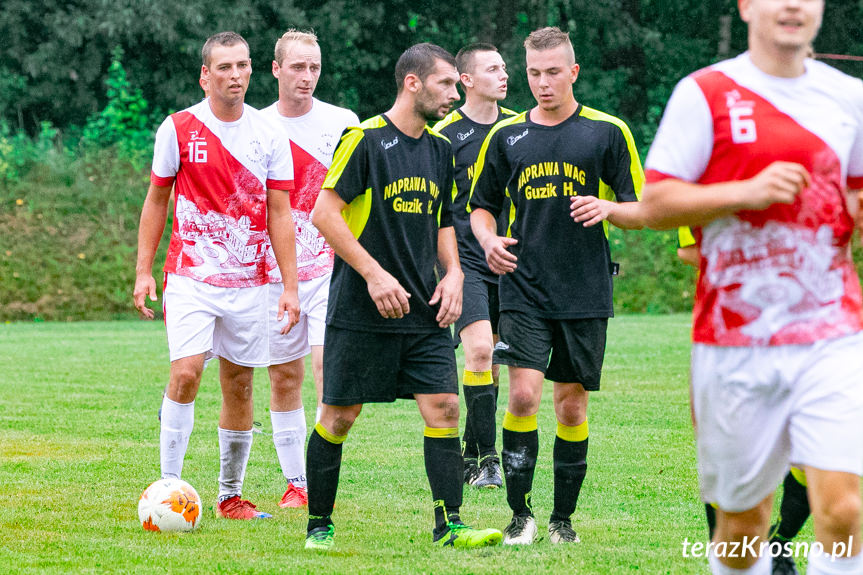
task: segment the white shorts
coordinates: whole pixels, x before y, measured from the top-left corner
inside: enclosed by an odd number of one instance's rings
[[[163,298],[163,306],[171,361],[203,353],[207,359],[220,356],[238,365],[250,367],[268,366],[268,346],[266,292],[267,285],[237,288],[218,287],[183,276],[169,273],[166,277]]]
[[[270,322],[269,333],[270,365],[278,365],[304,357],[310,353],[312,346],[323,346],[331,273],[320,277],[298,282],[298,292],[300,307],[300,318],[298,324],[292,328],[288,334],[282,335],[280,331],[286,322],[285,318],[280,322],[276,321],[278,299],[283,291],[283,283],[271,283],[269,289],[269,316]]]
[[[789,345],[769,347],[722,347],[694,344],[692,354],[692,394],[696,426],[699,476],[703,501],[716,502],[724,511],[739,512],[751,509],[776,489],[791,464],[800,467],[807,465],[824,470],[848,472],[860,475],[863,470],[863,333],[806,345]]]

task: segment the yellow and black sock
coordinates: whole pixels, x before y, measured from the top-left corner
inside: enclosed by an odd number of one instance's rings
[[[506,481],[507,501],[515,515],[532,515],[531,496],[532,484],[538,452],[538,435],[536,415],[518,417],[508,411],[504,415],[502,438],[502,464]]]
[[[459,509],[462,503],[463,463],[459,442],[457,428],[431,428],[426,426],[424,430],[424,452],[425,466],[434,504],[435,525],[438,530],[445,528],[448,521],[458,520]]]
[[[807,494],[805,473],[800,468],[792,467],[786,476],[783,483],[784,490],[780,506],[780,514],[778,523],[771,533],[771,538],[783,542],[793,539],[800,531],[811,513]]]
[[[476,372],[465,370],[463,374],[463,386],[466,406],[465,443],[465,457],[485,457],[489,455],[496,455],[495,445],[496,429],[495,417],[496,403],[496,395],[491,371]]]
[[[709,540],[712,540],[713,538],[716,527],[716,504],[707,502],[709,503],[704,503],[705,507],[706,522],[707,520],[708,528]]]
[[[551,518],[555,520],[569,520],[576,508],[577,502],[587,469],[588,433],[588,423],[586,419],[584,422],[576,426],[568,426],[558,422],[553,454],[554,484],[554,506]]]
[[[309,517],[307,532],[319,527],[325,527],[332,524],[331,516],[337,492],[342,454],[342,445],[347,436],[337,436],[329,432],[319,422],[315,426],[309,440],[306,457],[306,472],[308,484],[308,503]]]

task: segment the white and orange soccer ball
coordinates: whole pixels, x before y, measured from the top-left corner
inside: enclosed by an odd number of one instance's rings
[[[201,500],[195,489],[188,483],[179,479],[170,478],[158,480],[145,489],[139,500],[138,509],[138,515],[144,530],[166,532],[191,531],[199,525],[201,514]]]

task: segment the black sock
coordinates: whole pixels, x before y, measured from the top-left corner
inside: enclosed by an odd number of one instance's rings
[[[502,465],[506,481],[507,499],[509,505],[515,515],[532,515],[531,502],[531,494],[533,477],[539,448],[538,443],[538,429],[520,432],[507,429],[506,422],[502,434]]]
[[[810,514],[810,509],[806,487],[797,480],[790,471],[783,481],[784,490],[780,506],[780,515],[778,525],[774,532],[771,536],[781,541],[787,541],[793,539],[803,527]]]
[[[705,512],[709,535],[709,540],[713,541],[713,538],[716,526],[716,511],[714,506],[710,503],[705,503]]]
[[[332,436],[319,423],[315,427],[309,439],[306,457],[309,520],[307,528],[307,533],[318,527],[324,527],[332,524],[331,516],[337,492],[342,454],[342,443],[346,437]],[[325,439],[324,434],[330,438]]]
[[[495,417],[495,397],[493,384],[479,385],[464,386],[464,392],[467,409],[466,423],[465,428],[470,430],[470,435],[475,443],[475,448],[480,458],[497,454],[495,447],[496,426]]]
[[[587,466],[586,457],[588,449],[588,438],[581,441],[567,441],[556,435],[553,453],[554,485],[554,508],[551,516],[552,520],[569,520],[575,510],[581,487],[586,474]]]
[[[462,501],[463,475],[463,459],[459,448],[458,433],[456,428],[452,429],[449,437],[439,435],[443,430],[426,427],[424,438],[424,452],[425,466],[434,504],[435,523],[437,530],[445,527],[448,521],[456,521]]]
[[[476,442],[473,434],[471,422],[471,414],[468,409],[466,416],[465,428],[461,446],[464,459],[478,459],[478,451]]]

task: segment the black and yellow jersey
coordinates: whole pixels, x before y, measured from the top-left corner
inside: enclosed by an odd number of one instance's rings
[[[483,208],[498,217],[507,196],[512,200],[510,236],[519,241],[509,249],[518,257],[516,270],[501,277],[499,292],[502,311],[518,310],[553,319],[613,317],[611,260],[606,226],[585,227],[570,217],[570,196],[586,194],[617,201],[637,201],[644,181],[644,174],[630,130],[621,119],[580,105],[571,117],[553,127],[534,123],[526,112],[496,124],[481,147],[468,210]]]
[[[509,117],[515,116],[516,112],[499,106],[497,119],[492,124],[482,124],[474,121],[465,115],[462,109],[454,110],[434,126],[434,130],[444,135],[451,141],[455,160],[455,195],[453,199],[453,222],[458,242],[460,263],[465,272],[472,271],[491,281],[497,282],[498,276],[489,270],[483,250],[472,233],[467,205],[472,180],[481,145],[495,123]],[[505,235],[509,221],[506,206],[498,220],[498,234]]]
[[[697,244],[691,228],[689,227],[678,227],[678,247],[683,248],[691,246]]]
[[[382,318],[369,294],[365,279],[336,254],[330,289],[327,324],[355,330],[418,333],[440,331],[435,318],[437,311],[428,304],[436,285],[434,266],[437,258],[439,228],[452,226],[451,206],[453,181],[453,159],[451,146],[446,138],[426,128],[420,138],[412,138],[399,131],[383,114],[363,122],[359,127],[351,128],[342,136],[322,188],[333,189],[348,205],[342,213],[348,226],[363,248],[410,293],[410,313],[400,319]]]

